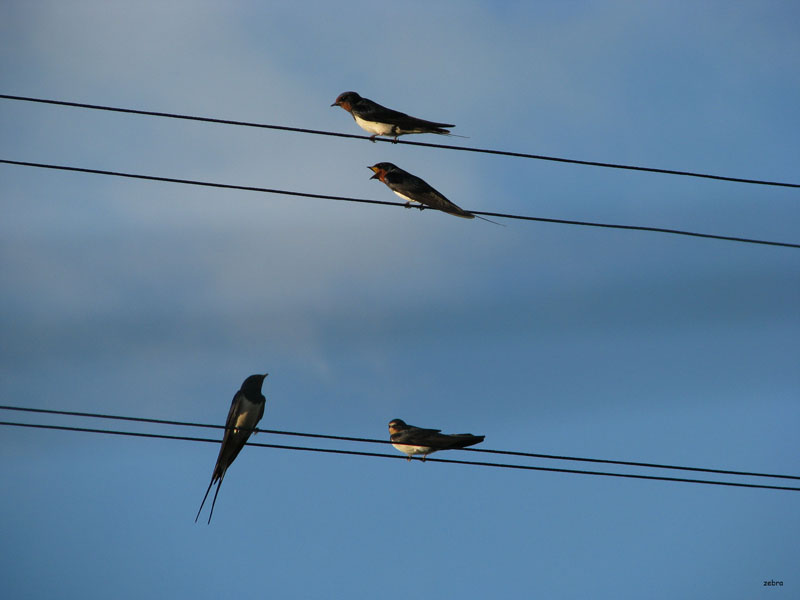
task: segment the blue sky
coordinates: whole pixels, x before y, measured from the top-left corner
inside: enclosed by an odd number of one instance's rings
[[[800,253],[796,250],[659,235],[511,221],[506,228],[439,214],[1,166],[3,218],[0,222],[0,389],[5,404],[223,424],[233,392],[250,373],[267,372],[265,428],[384,438],[389,419],[486,435],[485,448],[799,474]],[[663,598],[757,598],[773,593],[762,580],[783,580],[790,595],[799,561],[797,493],[518,471],[246,448],[228,472],[211,527],[192,522],[218,451],[211,445],[5,428],[0,433],[2,581],[11,598],[263,597],[308,598],[397,596],[421,589],[422,597]],[[455,144],[794,182],[800,180],[800,41],[793,2],[569,2],[251,3],[5,2],[0,9],[0,69],[3,93],[358,133],[350,116],[329,104],[346,89],[423,118],[457,123]],[[800,198],[791,190],[0,101],[0,154],[5,158],[384,200],[397,200],[365,167],[385,159],[414,172],[466,209],[672,228],[797,243]],[[60,419],[3,414],[4,420],[67,423]],[[263,433],[254,441],[285,443]]]

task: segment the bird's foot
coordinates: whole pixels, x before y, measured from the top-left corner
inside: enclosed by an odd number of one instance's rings
[[[376,142],[376,135],[373,135],[369,137],[370,141],[374,143]]]

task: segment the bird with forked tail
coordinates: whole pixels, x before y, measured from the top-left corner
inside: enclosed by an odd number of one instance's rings
[[[377,179],[384,183],[397,195],[407,201],[405,207],[411,207],[413,202],[464,218],[470,219],[475,218],[473,214],[462,209],[453,203],[423,180],[389,162],[380,162],[368,168],[375,173],[370,179]]]
[[[438,429],[425,429],[406,424],[402,419],[393,419],[388,425],[390,436],[390,440],[395,448],[406,454],[409,461],[413,455],[421,455],[423,462],[430,453],[440,450],[455,449],[463,448],[480,443],[486,438],[482,435],[478,436],[466,433],[460,434],[444,434]]]
[[[196,517],[196,522],[207,498],[211,488],[216,481],[217,485],[208,520],[210,524],[219,490],[227,470],[243,448],[264,413],[266,400],[261,391],[262,384],[267,375],[256,374],[246,378],[241,387],[234,395],[226,422],[226,427],[216,464],[212,473],[212,477]]]
[[[395,144],[400,135],[420,133],[431,133],[443,135],[452,135],[448,129],[456,125],[423,120],[382,106],[352,91],[348,91],[339,95],[331,106],[338,106],[349,112],[360,127],[371,134],[370,138],[374,143],[376,136],[383,136],[394,137]]]
[[[481,219],[497,225],[503,225],[462,209],[420,178],[388,162],[380,162],[368,168],[375,173],[370,179],[377,179],[384,183],[397,195],[407,201],[405,205],[408,209],[412,206],[412,202],[418,203],[421,211],[427,206],[452,215],[468,219],[473,219],[477,216]]]

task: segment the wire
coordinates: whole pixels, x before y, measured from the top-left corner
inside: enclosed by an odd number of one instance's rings
[[[153,181],[227,189],[311,198],[409,208],[404,203],[300,192],[252,186],[248,186],[137,174],[122,172],[14,160],[0,159],[0,163],[12,165],[66,171]],[[472,214],[512,219],[604,228],[644,231],[754,244],[796,248],[800,248],[800,244],[753,239],[645,226],[623,225],[548,218],[469,210]],[[432,207],[420,207],[418,209],[439,210]]]
[[[522,457],[582,462],[598,463],[661,469],[678,470],[732,475],[800,480],[800,476],[739,471],[708,468],[680,466],[619,460],[588,458],[513,451],[497,450],[481,448],[461,448],[462,451]],[[137,417],[131,417],[94,413],[10,406],[0,405],[0,410],[93,418],[134,422],[139,422],[177,426],[218,429],[227,429],[226,425],[204,424],[200,423]],[[256,428],[254,431],[269,434],[364,443],[393,444],[390,440],[285,431]]]
[[[725,176],[686,171],[582,160],[525,153],[412,141],[377,138],[377,141],[426,147],[496,155],[598,167],[701,178],[731,182],[794,188],[800,188],[800,184]],[[56,105],[122,113],[231,125],[348,138],[375,141],[369,136],[268,124],[196,116],[163,112],[141,110],[39,98],[0,94],[0,98],[10,100]]]
[[[467,461],[437,458],[427,458],[422,462],[457,464],[519,470],[552,472],[649,480],[691,483],[735,487],[792,491],[800,491],[800,487],[781,486],[672,477],[583,470],[477,461]],[[219,440],[193,437],[87,428],[12,422],[0,421],[0,426],[56,430],[145,438],[210,443],[219,443]],[[259,443],[247,441],[247,445],[258,447],[312,452],[398,459],[407,459],[403,456],[371,452]]]

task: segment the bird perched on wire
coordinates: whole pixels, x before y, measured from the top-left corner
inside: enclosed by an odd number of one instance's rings
[[[339,95],[331,106],[339,106],[351,114],[358,125],[363,129],[372,134],[370,138],[374,143],[376,136],[393,136],[395,144],[400,135],[419,133],[433,133],[443,135],[452,135],[448,129],[456,125],[424,120],[410,116],[404,113],[387,108],[368,99],[361,97],[357,92],[349,91]]]
[[[421,204],[421,208],[427,206],[464,218],[473,219],[475,215],[462,209],[450,201],[443,195],[420,178],[388,162],[380,162],[368,168],[375,173],[370,179],[377,179],[384,183],[397,195],[406,200],[406,207],[411,207],[413,202]]]
[[[502,225],[474,214],[459,207],[423,180],[389,162],[380,162],[368,168],[375,173],[370,179],[377,179],[383,182],[397,195],[407,201],[405,205],[409,209],[413,202],[420,204],[419,209],[423,210],[426,206],[434,208],[449,214],[468,219],[478,218],[498,225]]]
[[[466,433],[460,434],[442,434],[440,429],[425,429],[406,424],[402,419],[393,419],[388,425],[392,445],[401,452],[406,454],[409,461],[413,455],[422,455],[423,462],[430,453],[440,450],[464,448],[484,441],[485,435],[478,436]]]
[[[243,448],[264,413],[266,398],[261,392],[262,383],[268,374],[256,374],[246,378],[233,398],[226,422],[226,428],[222,441],[219,453],[213,472],[212,477],[196,517],[196,522],[207,498],[211,488],[216,481],[217,485],[208,520],[210,524],[219,490],[227,470]]]

